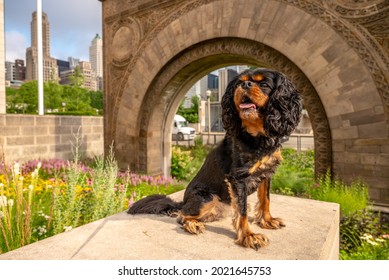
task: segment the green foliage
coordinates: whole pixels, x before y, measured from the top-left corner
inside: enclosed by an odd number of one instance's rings
[[[38,85],[37,81],[30,81],[32,82],[24,83],[19,89],[19,102],[21,113],[33,114],[37,112],[38,108]]]
[[[122,211],[124,202],[126,198],[127,183],[117,184],[118,165],[114,157],[112,147],[111,147],[110,152],[106,159],[102,156],[96,157],[95,166],[91,175],[87,180],[87,181],[90,186],[91,190],[85,194],[83,213],[83,223],[88,223]]]
[[[388,230],[388,226],[381,222],[378,214],[370,210],[366,209],[361,209],[347,215],[341,213],[340,230],[340,250],[343,251],[349,252],[354,250],[358,247],[362,245],[363,241],[360,237],[367,233],[375,236],[379,236],[384,233]]]
[[[84,76],[82,74],[79,66],[78,65],[75,69],[74,73],[69,77],[70,81],[72,86],[76,88],[80,88],[83,85],[84,81]]]
[[[180,148],[182,147],[174,146],[172,148],[171,170],[171,175],[175,177],[180,180],[182,180],[186,178],[191,175],[194,171],[192,167],[191,169],[190,163],[193,159],[190,154],[190,151],[185,151]]]
[[[89,91],[89,92],[91,103],[90,102],[91,107],[99,110],[103,110],[103,92],[101,91]]]
[[[343,260],[389,260],[389,240],[387,239],[370,237],[367,241],[363,241],[362,244],[349,252],[345,250],[340,250],[340,258]]]
[[[192,104],[191,108],[184,108],[183,103],[183,101],[181,104],[177,112],[177,114],[182,116],[190,123],[198,123],[199,121],[198,111],[199,105],[199,99],[197,96],[193,96],[192,99]]]
[[[282,151],[283,160],[272,179],[272,190],[276,193],[287,195],[296,195],[301,196],[305,194],[308,188],[308,186],[314,182],[314,152],[311,150],[306,151],[298,152],[292,149],[285,148]]]
[[[365,209],[368,205],[369,200],[368,197],[368,190],[367,186],[360,182],[354,182],[349,185],[344,184],[338,180],[332,180],[331,176],[328,171],[324,177],[318,179],[318,183],[310,187],[308,191],[311,197],[311,198],[323,201],[339,203],[340,205],[341,212],[346,215],[349,215],[354,212]]]
[[[173,146],[172,149],[171,174],[180,180],[188,182],[192,180],[199,170],[203,164],[209,152],[211,151],[212,147],[208,146],[203,146],[201,137],[195,139],[195,145],[190,147],[180,146]]]
[[[62,103],[63,87],[56,82],[54,81],[49,81],[44,84],[44,105],[46,109],[50,109],[52,110],[57,109],[62,107]]]
[[[66,110],[69,111],[87,111],[91,109],[92,109],[90,105],[91,102],[90,97],[88,94],[88,90],[84,88],[67,86],[64,86],[64,92],[63,99],[66,104]]]
[[[48,114],[67,115],[101,115],[103,108],[103,93],[100,91],[89,91],[86,89],[79,86],[82,81],[81,77],[75,76],[73,80],[75,86],[61,85],[54,81],[51,81],[44,83],[44,101],[45,109],[52,111]],[[7,113],[32,114],[36,114],[38,106],[38,90],[37,81],[32,81],[23,84],[19,89],[10,88],[6,88],[6,93]]]

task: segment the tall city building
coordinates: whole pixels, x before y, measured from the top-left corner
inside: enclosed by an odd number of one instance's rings
[[[72,69],[73,69],[77,67],[78,65],[79,67],[80,60],[79,58],[69,57],[68,56],[69,68]]]
[[[98,90],[98,85],[95,72],[92,70],[91,63],[89,62],[84,61],[80,61],[79,64],[76,68],[71,69],[67,70],[61,72],[60,78],[60,83],[66,85],[70,85],[71,83],[71,77],[75,74],[76,70],[78,66],[80,73],[83,77],[83,82],[82,87],[91,90],[95,91]]]
[[[70,70],[70,65],[69,61],[66,61],[57,59],[58,71],[60,77],[61,75],[61,73],[65,71]]]
[[[6,81],[10,81],[15,80],[15,64],[14,62],[6,61],[5,64],[5,79]]]
[[[226,89],[229,82],[233,80],[233,78],[239,73],[235,70],[227,68],[223,68],[218,70],[219,82],[218,100],[222,100],[222,96],[224,95]]]
[[[92,39],[91,45],[89,48],[89,60],[91,64],[92,68],[95,72],[97,77],[103,77],[103,43],[102,38],[98,35],[100,34],[96,34],[96,35],[93,40]]]
[[[58,72],[57,59],[50,57],[50,26],[47,14],[43,12],[42,15],[42,32],[43,54],[43,80],[46,81],[54,80],[58,81]],[[38,45],[37,38],[37,12],[32,13],[31,30],[31,47],[27,48],[26,55],[26,80],[38,80],[38,64],[37,49]]]
[[[15,62],[15,80],[22,81],[24,81],[26,76],[26,68],[24,64],[24,60],[20,59],[16,59]]]

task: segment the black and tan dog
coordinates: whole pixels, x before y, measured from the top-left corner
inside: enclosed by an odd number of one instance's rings
[[[293,85],[284,74],[268,69],[259,68],[254,70],[246,70],[229,83],[222,101],[222,116],[223,126],[226,131],[225,138],[207,157],[201,169],[185,190],[183,202],[175,202],[164,195],[153,195],[136,202],[127,212],[131,214],[145,213],[178,215],[177,221],[182,224],[184,229],[191,233],[196,234],[202,233],[205,229],[204,223],[214,221],[221,218],[226,205],[231,205],[233,213],[233,225],[237,234],[236,244],[257,249],[268,243],[268,238],[264,235],[255,233],[249,228],[247,204],[247,196],[257,191],[258,202],[255,208],[254,222],[263,228],[272,229],[277,229],[284,226],[282,219],[271,217],[269,194],[271,182],[271,178],[282,158],[280,149],[283,138],[289,136],[299,122],[302,108],[301,100],[299,94]]]

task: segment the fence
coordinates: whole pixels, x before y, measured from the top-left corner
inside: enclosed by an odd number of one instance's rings
[[[292,134],[287,141],[283,143],[283,147],[292,148],[298,151],[314,149],[314,138],[312,134]],[[202,143],[204,144],[215,145],[219,142],[224,138],[224,133],[212,132],[208,135],[207,133],[202,134],[198,134],[195,139],[202,136]],[[195,146],[195,140],[187,140],[179,141],[176,139],[172,141],[177,145],[186,146]]]

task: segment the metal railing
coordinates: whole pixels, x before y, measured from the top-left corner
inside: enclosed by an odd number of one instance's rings
[[[283,147],[286,147],[295,149],[298,151],[313,149],[314,149],[314,136],[311,134],[291,134],[286,142],[283,143]]]
[[[311,134],[291,134],[286,142],[283,143],[283,147],[292,148],[298,151],[306,150],[310,149],[314,149],[314,136]],[[224,138],[224,133],[220,132],[212,132],[209,136],[209,144],[208,141],[208,133],[201,134],[197,134],[195,139],[192,139],[179,141],[177,138],[171,141],[176,145],[190,146],[194,146],[196,137],[202,137],[202,142],[204,145],[208,144],[215,145],[219,142]]]

